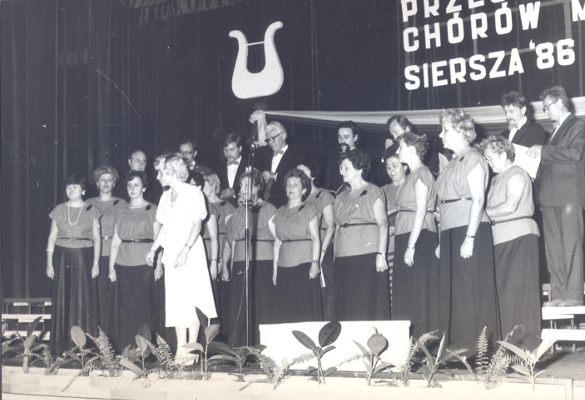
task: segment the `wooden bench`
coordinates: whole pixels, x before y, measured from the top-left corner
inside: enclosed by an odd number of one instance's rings
[[[28,327],[37,317],[42,317],[34,332],[35,332],[41,341],[50,340],[50,330],[52,298],[4,298],[2,306],[2,322],[8,324],[7,330],[4,332],[4,336],[9,337],[15,335],[17,331],[21,336],[26,336]]]

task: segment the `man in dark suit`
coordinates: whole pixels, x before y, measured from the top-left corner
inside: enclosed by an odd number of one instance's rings
[[[233,205],[237,205],[237,199],[239,192],[239,179],[245,170],[246,164],[242,159],[242,138],[240,135],[233,133],[228,133],[222,140],[223,152],[227,162],[226,165],[222,165],[218,170],[218,174],[221,184],[221,190],[220,197],[231,202]]]
[[[190,172],[194,171],[198,172],[202,174],[206,172],[211,172],[210,168],[197,164],[195,158],[198,152],[197,150],[197,146],[195,142],[187,142],[180,144],[180,150],[179,152],[184,159]]]
[[[260,157],[259,164],[259,168],[262,172],[262,176],[266,183],[266,189],[264,193],[264,199],[270,202],[277,208],[284,205],[288,202],[284,186],[284,178],[288,172],[304,162],[305,158],[303,154],[291,147],[287,143],[287,132],[284,126],[280,122],[273,121],[266,126],[266,141],[272,151],[272,156]]]
[[[128,160],[128,164],[130,168],[130,171],[141,171],[146,172],[147,160],[146,154],[140,150],[134,150],[131,154]],[[144,199],[156,205],[157,205],[162,194],[161,187],[157,184],[150,184],[144,195]],[[127,190],[126,183],[124,179],[121,180],[114,190],[114,196],[121,198],[129,202],[130,200]],[[150,174],[147,174],[151,183],[155,181]]]
[[[544,145],[547,137],[547,133],[541,125],[535,122],[528,120],[527,115],[527,109],[528,103],[525,97],[520,93],[516,91],[512,91],[502,95],[501,105],[504,111],[508,125],[508,129],[503,131],[501,135],[515,144],[527,147],[531,147],[534,145]]]
[[[542,158],[537,177],[539,185],[538,196],[544,218],[544,233],[548,267],[551,277],[552,301],[545,303],[545,306],[576,306],[583,305],[583,239],[584,231],[582,210],[585,205],[585,122],[569,113],[570,102],[564,89],[558,85],[544,90],[540,97],[543,101],[543,110],[555,124],[555,129],[544,145],[533,145],[527,155]]]

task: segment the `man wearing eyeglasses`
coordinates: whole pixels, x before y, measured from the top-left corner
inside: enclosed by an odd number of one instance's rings
[[[504,131],[500,134],[512,143],[527,147],[535,145],[544,145],[547,137],[547,133],[541,125],[528,119],[527,113],[529,104],[525,97],[520,93],[516,91],[512,91],[502,95],[501,103],[508,125],[508,129]]]
[[[280,122],[273,121],[267,125],[265,129],[266,135],[266,142],[273,154],[263,158],[259,165],[262,172],[262,177],[266,183],[266,187],[264,193],[264,199],[268,201],[278,208],[286,204],[288,200],[284,186],[284,179],[287,173],[298,165],[303,163],[305,159],[304,155],[296,149],[291,147],[287,143],[287,132],[284,126]]]
[[[582,210],[585,205],[585,122],[570,113],[570,101],[563,87],[557,86],[543,90],[540,97],[543,101],[543,110],[553,122],[555,127],[553,132],[544,145],[533,145],[528,152],[529,156],[542,158],[537,177],[539,187],[538,196],[543,215],[545,244],[548,268],[551,278],[551,293],[552,301],[545,302],[544,306],[552,307],[559,306],[583,306],[583,243],[584,231]]]
[[[130,168],[130,171],[141,171],[146,172],[147,160],[146,154],[140,150],[134,150],[131,154],[128,160],[128,164]],[[144,194],[144,199],[154,204],[158,204],[162,193],[159,185],[149,185],[149,187]],[[128,202],[131,201],[127,191],[126,184],[115,185],[114,196],[122,198]],[[153,181],[151,175],[148,180]]]
[[[206,172],[211,172],[211,169],[196,163],[195,158],[198,152],[197,147],[195,142],[186,142],[181,144],[180,145],[180,155],[184,158],[188,168],[190,172],[194,171],[198,172],[202,174]]]

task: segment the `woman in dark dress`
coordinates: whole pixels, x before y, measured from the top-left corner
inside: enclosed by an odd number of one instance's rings
[[[53,293],[52,324],[50,346],[53,353],[60,354],[75,347],[70,337],[70,330],[73,325],[79,326],[87,333],[97,336],[100,317],[97,283],[96,279],[100,272],[99,262],[101,247],[99,220],[102,215],[97,208],[83,201],[86,187],[85,177],[75,174],[66,179],[64,183],[68,201],[55,207],[49,215],[52,220],[47,249],[47,262],[46,273],[49,278],[54,280]]]
[[[299,169],[292,169],[284,179],[286,192],[288,199],[288,204],[279,208],[269,223],[270,230],[275,238],[274,249],[274,263],[273,282],[275,286],[275,301],[273,323],[286,323],[323,320],[320,284],[317,278],[320,272],[320,246],[319,223],[321,216],[319,210],[313,205],[304,202],[308,196],[311,186],[311,180]]]
[[[534,211],[531,178],[521,167],[513,164],[515,154],[513,145],[506,139],[500,136],[491,136],[482,142],[480,146],[495,175],[492,179],[488,195],[486,212],[492,221],[492,228],[496,273],[496,285],[502,330],[502,334],[507,334],[517,325],[523,326],[516,330],[509,341],[531,351],[540,344],[540,321],[539,262],[538,239],[539,232],[537,224],[532,218]]]
[[[123,199],[112,196],[113,190],[119,179],[119,175],[115,168],[108,166],[99,166],[93,173],[92,177],[99,191],[99,196],[88,199],[87,203],[96,207],[103,214],[100,220],[101,232],[101,241],[100,274],[98,277],[98,292],[100,308],[100,328],[107,334],[109,334],[108,321],[108,306],[110,295],[110,289],[111,283],[108,278],[109,270],[109,261],[111,244],[114,233],[114,222],[117,212],[126,206],[127,202]]]
[[[228,343],[233,347],[245,346],[259,343],[259,324],[265,324],[272,323],[272,306],[274,299],[274,292],[272,279],[273,269],[273,239],[268,226],[268,222],[276,212],[276,207],[260,198],[259,193],[263,187],[262,175],[256,170],[242,174],[240,181],[239,206],[233,214],[228,223],[226,230],[226,239],[223,252],[223,259],[226,265],[233,259],[230,276],[230,299],[229,310]],[[249,213],[250,244],[249,303],[249,320],[250,332],[246,331],[246,301],[245,293],[246,287],[245,270],[246,264],[245,249],[246,205]]]
[[[389,273],[390,297],[392,304],[393,282],[393,270],[395,253],[395,222],[397,214],[397,210],[395,205],[394,200],[399,189],[404,185],[409,167],[401,163],[396,152],[399,147],[395,144],[384,150],[384,162],[386,174],[392,182],[381,187],[385,195],[388,219],[388,233],[387,260]]]
[[[448,343],[464,348],[473,348],[482,329],[487,326],[488,338],[492,341],[498,340],[501,336],[496,294],[492,235],[488,217],[484,210],[485,194],[488,183],[488,166],[486,161],[476,148],[470,145],[476,136],[473,120],[464,110],[456,109],[444,110],[440,118],[442,129],[440,136],[446,149],[452,150],[455,156],[441,173],[436,183],[437,196],[440,201],[440,277],[441,309],[440,318],[442,329],[447,335]]]
[[[339,193],[334,203],[334,215],[337,228],[335,236],[335,264],[336,276],[335,293],[337,318],[341,321],[364,320],[390,320],[389,278],[386,257],[388,234],[388,226],[384,194],[381,189],[365,180],[370,168],[370,160],[359,148],[342,155],[340,161],[340,170],[344,180],[348,185],[347,189]]]
[[[143,171],[130,171],[126,179],[130,203],[118,212],[115,221],[114,235],[111,247],[109,271],[109,278],[112,283],[112,292],[109,304],[110,308],[109,313],[110,339],[116,351],[121,351],[128,346],[136,346],[135,338],[142,323],[146,324],[150,329],[158,325],[160,321],[154,321],[159,307],[156,303],[155,292],[155,281],[161,277],[163,273],[160,257],[157,258],[156,270],[145,263],[146,256],[161,226],[156,220],[157,206],[143,199],[143,195],[149,184],[147,176]]]
[[[333,254],[333,238],[335,230],[335,225],[333,211],[334,196],[328,191],[315,186],[315,182],[320,175],[320,170],[318,165],[315,161],[310,161],[300,165],[297,168],[304,172],[311,180],[311,186],[310,193],[304,203],[315,205],[321,214],[320,227],[321,250],[320,259],[321,271],[322,275],[321,282],[321,289],[323,308],[323,318],[327,321],[336,321],[335,308],[335,292],[334,277]]]
[[[227,326],[229,326],[228,317],[229,313],[228,309],[229,305],[229,268],[224,264],[222,259],[226,233],[226,225],[236,208],[229,201],[218,198],[221,188],[221,184],[218,176],[213,172],[206,172],[202,174],[205,181],[203,191],[210,206],[214,208],[214,212],[216,216],[218,228],[218,238],[219,250],[217,287],[218,295],[216,299],[219,304],[219,315],[221,332],[224,337],[227,333]]]
[[[398,154],[400,161],[408,166],[409,174],[395,196],[394,203],[398,212],[395,224],[395,255],[393,277],[392,318],[396,320],[411,320],[412,334],[416,339],[427,332],[439,329],[439,289],[437,284],[439,280],[439,261],[435,255],[438,238],[434,213],[436,205],[435,179],[432,173],[422,160],[428,148],[428,140],[426,136],[407,132],[398,138],[399,147]]]

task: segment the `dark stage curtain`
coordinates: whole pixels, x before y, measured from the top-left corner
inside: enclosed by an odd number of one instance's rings
[[[30,0],[0,2],[1,71],[2,263],[2,287],[4,296],[50,297],[52,282],[45,276],[46,244],[50,226],[49,211],[66,199],[61,181],[77,171],[88,177],[98,165],[113,164],[123,177],[128,169],[127,158],[133,149],[144,149],[149,159],[148,171],[154,183],[153,159],[166,150],[176,149],[181,141],[196,140],[200,148],[199,163],[213,167],[222,159],[215,135],[229,127],[248,137],[250,130],[249,117],[255,103],[265,100],[272,110],[374,111],[436,108],[498,104],[502,92],[520,87],[532,102],[547,85],[563,84],[573,97],[583,96],[583,42],[582,23],[566,23],[563,2],[547,2],[541,13],[542,30],[512,33],[508,36],[479,42],[479,53],[525,46],[526,36],[533,35],[534,42],[557,41],[568,28],[575,40],[576,63],[563,69],[535,70],[534,60],[525,62],[526,73],[509,77],[409,92],[404,87],[405,54],[402,46],[400,2],[384,0],[260,0],[256,1],[202,0],[135,1],[127,0]],[[230,88],[238,41],[228,36],[230,30],[241,30],[250,42],[262,41],[266,28],[277,20],[285,24],[274,37],[285,76],[283,88],[270,98],[238,100]],[[336,151],[335,129],[288,123],[289,137],[311,157],[325,160]],[[408,62],[419,64],[466,53],[468,44],[418,52]],[[367,132],[362,139],[364,148],[378,159],[383,141],[382,132]],[[250,47],[249,69],[253,72],[263,69],[263,46]]]

